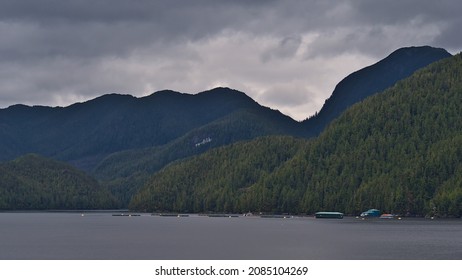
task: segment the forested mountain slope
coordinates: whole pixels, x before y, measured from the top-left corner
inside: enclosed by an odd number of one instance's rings
[[[417,70],[439,60],[450,57],[450,53],[443,49],[426,46],[420,47],[407,47],[398,49],[382,60],[368,67],[362,69],[349,75],[337,84],[332,94],[326,101],[319,113],[303,122],[305,128],[306,136],[318,136],[330,122],[339,116],[350,106],[372,95],[382,91],[392,86],[398,81],[408,77]]]
[[[221,212],[244,211],[244,206],[239,207],[237,201],[239,194],[247,192],[249,186],[271,173],[287,160],[293,157],[306,141],[286,136],[273,136],[256,139],[252,141],[239,143],[211,150],[199,156],[173,164],[157,173],[148,183],[142,191],[137,194],[131,203],[130,208],[143,211],[176,211],[193,212],[216,211]],[[253,210],[253,207],[245,210]]]
[[[19,105],[0,110],[0,160],[9,160],[28,153],[37,153],[49,157],[70,162],[83,169],[90,170],[109,154],[130,149],[140,149],[164,145],[192,131],[242,111],[252,111],[261,116],[269,117],[262,122],[272,122],[270,126],[266,125],[265,131],[251,131],[256,135],[263,135],[269,133],[297,134],[299,127],[297,122],[277,111],[261,106],[242,92],[225,88],[217,88],[194,95],[168,91],[162,91],[143,98],[137,98],[128,95],[110,94],[82,103],[78,103],[64,108],[58,107],[54,108],[39,106],[32,107]],[[250,132],[243,126],[242,131],[236,130],[230,139],[248,139]],[[211,136],[204,134],[192,139],[192,146]],[[213,144],[220,144],[218,136]],[[263,125],[256,122],[254,129]],[[222,145],[230,143],[225,141]]]
[[[53,160],[47,159],[37,155],[29,154],[8,162],[0,164],[0,210],[9,210],[76,209],[112,209],[118,206],[115,199],[107,189],[101,187],[98,182],[84,173],[67,164]]]
[[[460,54],[426,67],[382,93],[373,96],[353,106],[334,122],[316,139],[300,143],[297,139],[267,138],[213,150],[197,157],[171,165],[153,176],[140,192],[131,201],[130,208],[135,210],[152,211],[214,211],[237,212],[255,211],[274,212],[311,213],[322,210],[338,210],[353,215],[371,207],[378,208],[385,212],[415,215],[439,215],[462,216],[462,92],[462,58]]]
[[[101,183],[109,187],[114,194],[124,203],[128,204],[130,198],[146,181],[152,174],[172,162],[181,159],[200,154],[210,149],[245,140],[267,135],[284,135],[296,131],[296,127],[286,126],[291,123],[274,110],[264,111],[257,109],[255,110],[240,110],[215,121],[193,130],[178,138],[164,145],[150,148],[129,150],[111,154],[99,163],[92,173]]]

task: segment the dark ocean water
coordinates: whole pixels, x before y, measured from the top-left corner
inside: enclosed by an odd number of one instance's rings
[[[124,217],[114,216],[109,212],[74,213],[8,213],[0,213],[0,259],[16,260],[21,259],[67,260],[96,259],[116,260],[120,259],[137,260],[148,259],[157,260],[180,259],[231,259],[235,260],[250,259],[365,260],[389,259],[393,260],[414,259],[446,260],[451,259],[462,260],[462,219],[443,219],[439,220],[419,219],[385,220],[374,219],[364,220],[348,217],[337,220],[316,219],[309,217],[297,217],[285,219],[277,218],[243,217],[231,218],[190,215],[189,217],[163,217],[144,214],[140,216]]]

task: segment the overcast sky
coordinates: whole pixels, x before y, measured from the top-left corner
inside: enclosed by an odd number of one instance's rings
[[[333,1],[289,0],[285,1],[259,0],[222,1],[216,0],[167,0],[163,1],[143,0],[81,0],[77,1],[49,0],[0,0],[0,109],[15,104],[63,106],[113,92],[144,96],[165,88],[187,93],[195,93],[220,86],[226,86],[243,91],[263,105],[279,110],[297,120],[305,119],[320,109],[339,81],[352,72],[374,63],[401,47],[427,45],[444,48],[454,55],[462,50],[462,0]]]

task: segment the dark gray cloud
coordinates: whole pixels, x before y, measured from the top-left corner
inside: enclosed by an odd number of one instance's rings
[[[302,42],[302,38],[299,36],[287,36],[289,37],[282,38],[277,45],[262,54],[261,57],[263,62],[266,62],[271,59],[283,59],[293,57],[295,56]]]
[[[458,31],[462,22],[460,15],[462,2],[456,0],[428,1],[413,0],[383,1],[354,0],[348,1],[318,0],[261,1],[187,0],[152,1],[98,0],[63,1],[58,0],[0,0],[0,108],[14,103],[64,105],[110,92],[129,93],[140,96],[165,88],[194,93],[216,86],[229,86],[244,91],[264,105],[279,109],[297,119],[303,119],[320,109],[324,101],[331,93],[336,83],[351,72],[375,62],[400,47],[414,45],[432,45],[445,48],[454,53],[461,51],[462,41]]]

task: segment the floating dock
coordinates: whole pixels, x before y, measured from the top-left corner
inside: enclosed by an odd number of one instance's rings
[[[150,215],[152,216],[169,217],[189,217],[189,215],[187,214],[170,213],[169,213],[154,213]]]
[[[289,218],[293,218],[293,216],[291,215],[262,215],[259,217],[264,218],[282,218],[284,219]]]
[[[236,218],[240,216],[237,214],[209,214],[206,216],[211,217],[220,217],[235,218]]]
[[[112,216],[120,216],[127,217],[136,216],[140,216],[140,214],[131,214],[125,213],[122,213],[118,214],[112,214]]]

